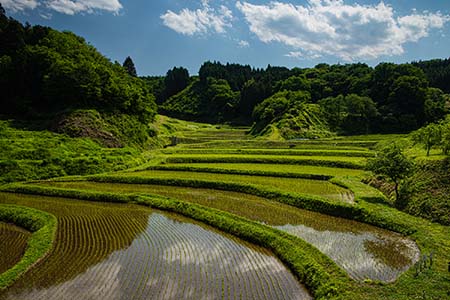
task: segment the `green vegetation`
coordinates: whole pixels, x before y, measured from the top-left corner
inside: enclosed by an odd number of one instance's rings
[[[188,164],[179,163],[175,164],[163,164],[149,168],[149,170],[153,169],[158,170],[163,170],[203,172],[222,173],[237,174],[250,175],[284,177],[301,178],[327,180],[334,176],[361,176],[367,173],[366,171],[358,169],[352,169],[338,168],[318,166],[298,165],[270,164],[253,164],[231,163],[196,163]]]
[[[218,123],[228,120],[235,110],[235,106],[238,101],[238,95],[232,91],[228,83],[223,80],[217,80],[210,78],[206,84],[198,80],[194,79],[192,83],[185,89],[167,100],[161,106],[161,112],[166,113],[176,117],[188,119],[193,119]]]
[[[216,154],[204,155],[189,155],[175,154],[166,157],[165,161],[168,163],[250,163],[277,164],[304,165],[326,166],[340,168],[363,169],[364,167],[365,159],[357,157],[341,157],[319,156],[296,156],[282,157],[275,155],[220,155]]]
[[[129,147],[112,149],[103,147],[88,138],[71,138],[67,136],[46,131],[14,129],[15,121],[0,121],[0,150],[2,157],[0,161],[0,182],[6,182],[45,178],[69,175],[91,174],[124,169],[144,163],[148,158],[137,149]]]
[[[143,81],[128,74],[127,70],[117,63],[112,63],[82,38],[70,32],[59,32],[48,27],[36,26],[24,26],[16,20],[6,17],[3,11],[0,15],[0,39],[5,42],[1,43],[0,51],[2,75],[0,78],[2,114],[18,116],[25,115],[35,117],[47,114],[53,114],[63,110],[81,108],[93,108],[105,111],[122,113],[136,116],[143,123],[147,123],[152,120],[156,112],[154,98]]]
[[[160,106],[163,112],[173,116],[201,121],[220,122],[229,121],[241,124],[253,125],[252,133],[267,136],[274,139],[310,138],[330,136],[330,131],[348,134],[408,132],[419,128],[427,123],[440,121],[448,112],[446,105],[448,97],[442,90],[449,92],[444,82],[447,77],[448,65],[446,61],[432,61],[410,64],[402,64],[382,63],[373,68],[365,64],[330,65],[320,64],[313,68],[291,69],[269,66],[265,69],[254,69],[247,65],[229,64],[224,65],[219,62],[206,62],[200,67],[198,79],[194,76],[191,84],[177,94],[162,102]],[[443,74],[437,70],[445,70]]]
[[[1,298],[71,298],[76,292],[78,297],[113,298],[122,295],[138,298],[241,298],[274,299],[308,294],[271,254],[275,254],[307,288],[315,299],[443,299],[449,297],[448,263],[450,259],[450,228],[418,217],[450,226],[449,177],[450,127],[449,111],[448,60],[400,64],[382,63],[373,68],[363,64],[332,65],[322,64],[306,69],[275,67],[256,69],[242,65],[205,62],[195,77],[182,67],[174,67],[163,77],[138,78],[132,58],[127,57],[123,65],[112,63],[81,38],[69,32],[60,32],[47,27],[24,25],[6,15],[0,4],[0,87],[2,91],[0,125],[0,183],[57,178],[46,181],[7,184],[0,186],[0,207],[0,250],[8,246],[7,257],[0,260],[0,284]],[[223,124],[215,125],[190,122],[156,115],[156,101],[159,111],[175,117]],[[223,237],[209,227],[191,223],[180,214],[230,234]],[[147,207],[176,213],[170,216],[151,210]],[[367,134],[347,138],[336,134]],[[409,133],[413,134],[382,135],[378,133]]]
[[[215,148],[211,149],[199,149],[181,148],[169,149],[171,148],[161,151],[165,154],[231,154],[254,155],[266,155],[301,156],[338,156],[361,157],[373,157],[375,154],[369,151],[355,150],[342,150],[320,149],[305,149],[301,150],[293,149],[289,150],[271,149],[219,149]]]
[[[10,205],[0,205],[0,221],[14,224],[24,228],[32,232],[31,237],[29,238],[26,250],[19,262],[4,272],[0,274],[0,291],[8,287],[48,253],[51,250],[53,241],[54,241],[57,224],[56,218],[54,216],[47,213],[26,207],[22,207]]]
[[[359,202],[360,206],[368,211],[363,215],[369,219],[377,219],[379,223],[403,224],[404,228],[414,229],[415,233],[411,236],[417,241],[421,250],[428,254],[432,249],[435,254],[435,258],[432,270],[426,272],[417,279],[413,268],[407,272],[407,275],[401,276],[396,283],[387,285],[368,285],[364,283],[356,283],[334,273],[334,267],[327,265],[326,270],[333,273],[332,278],[343,284],[337,291],[336,297],[327,296],[326,299],[345,299],[349,297],[357,299],[379,299],[385,295],[399,299],[409,299],[419,292],[421,296],[423,290],[429,297],[438,297],[449,288],[446,273],[449,245],[445,238],[449,233],[448,228],[432,224],[425,221],[408,216],[384,205]],[[236,216],[226,220],[219,211],[208,209],[212,214],[204,215],[186,203],[160,198],[148,198],[140,196],[129,196],[109,193],[88,192],[74,190],[37,187],[22,185],[8,188],[12,191],[26,193],[60,196],[103,201],[122,201],[126,200],[146,204],[188,215],[196,219],[242,237],[246,236],[251,241],[259,244],[263,236],[268,237],[255,228],[229,226],[228,221],[236,222]],[[292,249],[299,240],[293,240],[291,235],[284,236],[281,232],[261,243],[267,246],[270,240],[270,248],[292,268],[295,274],[298,274],[299,262],[305,262],[305,258],[297,256],[308,248]],[[289,244],[281,254],[274,248],[281,237],[289,237]],[[306,258],[311,268],[311,257]],[[411,289],[411,284],[421,289]],[[312,276],[316,279],[320,281],[321,277]],[[320,299],[315,292],[316,299]],[[381,214],[386,219],[380,218]],[[285,255],[289,260],[284,260]],[[312,252],[317,253],[317,249]],[[312,256],[318,258],[316,254]]]
[[[440,147],[444,155],[448,155],[450,150],[450,115],[448,115],[446,119],[437,124],[432,123],[417,130],[411,133],[411,138],[414,143],[423,144],[425,148],[427,156],[430,156],[430,152],[433,147],[438,146]]]
[[[253,184],[269,188],[275,188],[281,191],[322,196],[331,200],[343,201],[347,201],[351,199],[349,191],[325,181],[296,178],[288,178],[248,175],[243,175],[212,173],[206,173],[183,171],[171,171],[150,170],[146,171],[139,171],[127,173],[123,173],[122,176],[126,176],[144,178],[177,179],[203,180],[230,183],[242,183]]]
[[[392,144],[387,146],[380,151],[375,158],[371,159],[368,164],[368,169],[378,175],[385,176],[394,183],[395,199],[395,203],[396,207],[400,208],[404,208],[404,204],[402,203],[402,199],[399,192],[399,186],[404,179],[410,175],[413,171],[413,165],[412,161],[407,158],[403,153],[402,149],[396,144]]]
[[[305,92],[297,91],[283,91],[277,93],[255,106],[252,117],[255,122],[251,132],[256,135],[266,135],[275,133],[268,131],[276,129],[281,137],[285,139],[308,138],[312,138],[327,137],[332,135],[323,119],[320,107],[316,104],[310,104],[310,94]]]
[[[401,194],[403,194],[402,201],[404,206],[403,210],[413,215],[416,215],[446,225],[450,225],[450,185],[449,158],[444,160],[428,161],[417,161],[414,173],[410,177],[406,179],[401,190]]]

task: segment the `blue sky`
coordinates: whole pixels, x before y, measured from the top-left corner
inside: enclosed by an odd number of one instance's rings
[[[26,0],[0,0],[9,15],[23,22],[50,26],[59,30],[70,30],[83,37],[111,60],[122,62],[127,55],[133,58],[139,75],[162,75],[175,66],[184,66],[193,74],[197,73],[200,66],[206,59],[247,64],[257,67],[265,67],[269,64],[291,67],[311,67],[321,62],[336,63],[365,62],[373,66],[382,61],[405,62],[435,58],[448,58],[450,54],[450,0],[386,0],[382,2],[373,0],[281,0],[277,1],[259,0],[236,1],[228,0]]]

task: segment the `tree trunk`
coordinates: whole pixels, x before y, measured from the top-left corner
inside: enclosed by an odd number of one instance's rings
[[[395,187],[394,185],[396,197],[395,199],[395,202],[398,203],[399,197],[398,184],[399,183],[395,182]]]

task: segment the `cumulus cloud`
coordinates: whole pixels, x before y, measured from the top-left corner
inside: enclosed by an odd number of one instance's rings
[[[118,13],[122,8],[122,6],[119,0],[48,0],[46,2],[46,6],[51,9],[64,14],[73,15],[81,12],[92,13],[98,10],[102,10],[114,13]]]
[[[77,13],[93,13],[101,10],[110,12],[117,13],[123,8],[119,0],[46,0],[42,1],[34,0],[2,0],[2,5],[8,10],[12,10],[13,12],[22,11],[29,9],[33,10],[38,6],[43,6],[51,10],[59,12],[64,14],[73,15]],[[45,16],[49,16],[49,14],[45,14]]]
[[[415,42],[429,35],[431,30],[441,28],[450,20],[450,16],[429,12],[420,14],[414,11],[411,15],[397,17],[392,7],[381,2],[375,5],[345,4],[343,0],[309,0],[307,5],[296,5],[288,3],[273,2],[263,5],[257,5],[246,2],[237,2],[236,7],[243,13],[251,31],[263,42],[279,42],[291,47],[295,50],[301,50],[314,55],[333,55],[348,61],[364,58],[369,59],[385,55],[390,56],[404,53],[404,44],[408,42]],[[298,51],[293,51],[286,56],[299,57]]]
[[[191,10],[186,8],[177,13],[169,10],[164,14],[160,16],[164,25],[179,33],[191,36],[197,34],[204,34],[212,31],[218,33],[224,33],[227,27],[231,27],[231,21],[233,17],[231,10],[222,4],[219,8],[214,8],[209,5],[209,1],[203,0],[201,9]]]
[[[36,8],[39,4],[37,0],[2,0],[1,3],[4,8],[8,11],[16,12],[21,11],[23,11],[28,9],[32,9]]]
[[[299,59],[303,57],[303,53],[299,51],[292,51],[288,53],[284,55],[284,56],[292,58]]]
[[[238,46],[241,48],[246,48],[250,47],[250,46],[249,42],[244,40],[240,40],[239,42],[238,40]]]

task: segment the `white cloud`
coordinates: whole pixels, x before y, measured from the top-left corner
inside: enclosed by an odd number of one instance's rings
[[[250,47],[250,46],[249,42],[244,40],[240,40],[239,42],[238,40],[238,46],[241,48],[246,48]]]
[[[123,8],[119,0],[40,0],[42,1],[34,0],[1,0],[2,5],[8,10],[15,12],[30,9],[32,10],[39,6],[44,6],[51,10],[53,10],[64,14],[73,15],[77,13],[93,13],[100,10],[117,13]],[[50,14],[45,13],[44,16],[49,16]]]
[[[404,52],[404,44],[408,42],[415,42],[427,36],[431,29],[441,28],[449,21],[450,17],[437,13],[428,13],[419,14],[415,11],[410,16],[396,17],[393,8],[381,2],[376,5],[345,4],[343,0],[310,0],[307,5],[296,5],[288,3],[272,2],[265,5],[256,5],[245,2],[237,2],[236,6],[244,15],[252,32],[263,42],[280,42],[293,48],[290,57],[296,56],[297,49],[314,56],[321,55],[333,55],[348,61],[363,58],[376,58],[383,55],[398,55]]]
[[[39,4],[37,0],[1,0],[1,3],[4,8],[8,11],[16,12],[19,11],[23,11],[27,9],[32,9],[36,8]]]
[[[45,2],[47,7],[58,12],[70,15],[73,15],[82,12],[89,13],[93,13],[98,10],[102,10],[114,13],[118,13],[122,8],[122,6],[119,0],[48,0]]]
[[[297,59],[301,59],[303,57],[303,53],[299,51],[292,51],[288,53],[284,55],[284,56]]]
[[[160,16],[164,25],[179,33],[186,35],[204,34],[210,31],[213,31],[217,33],[224,33],[227,27],[231,27],[232,26],[230,22],[233,17],[231,10],[222,5],[220,7],[216,8],[211,7],[208,0],[202,0],[202,8],[194,10],[191,10],[186,8],[177,13],[169,10],[164,14]]]

